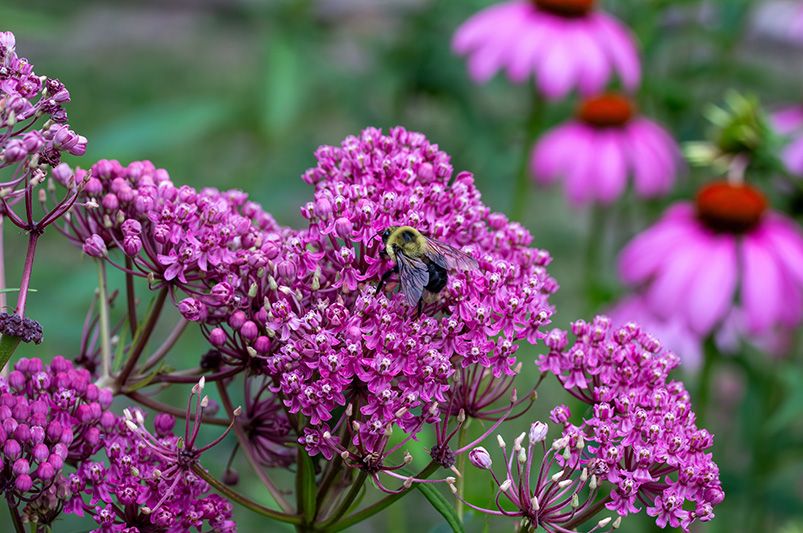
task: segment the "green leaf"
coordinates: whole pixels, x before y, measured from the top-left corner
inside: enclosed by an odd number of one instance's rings
[[[299,511],[303,517],[304,523],[313,523],[316,512],[316,506],[317,486],[315,476],[315,470],[312,460],[303,448],[298,448],[298,467],[296,475],[297,493]]]
[[[455,533],[464,533],[463,525],[454,508],[453,504],[446,499],[432,484],[426,483],[419,483],[414,486],[418,490],[424,495],[433,507],[436,510],[443,516],[447,523]]]
[[[122,369],[123,363],[123,358],[126,346],[126,340],[127,330],[123,329],[118,337],[114,355],[113,358],[113,370],[116,375]]]
[[[177,102],[160,103],[139,109],[133,114],[123,116],[98,130],[90,132],[89,155],[124,159],[155,151],[164,152],[170,149],[191,144],[217,129],[230,115],[229,106],[223,105],[218,100],[203,99]]]
[[[279,32],[266,43],[265,73],[264,88],[262,104],[262,121],[263,127],[268,136],[275,137],[292,125],[296,123],[306,97],[305,73],[303,69],[303,59],[300,55],[298,43],[292,43],[292,37],[286,32]]]
[[[150,373],[144,378],[136,382],[130,386],[125,388],[125,392],[134,392],[149,385],[154,380],[156,376],[167,371],[161,366]]]

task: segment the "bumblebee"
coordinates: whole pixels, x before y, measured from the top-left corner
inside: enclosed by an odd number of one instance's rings
[[[399,277],[400,291],[404,294],[409,305],[417,306],[419,316],[423,306],[423,294],[425,290],[436,295],[446,286],[449,271],[457,269],[467,270],[476,269],[479,265],[473,258],[449,245],[426,236],[412,226],[391,226],[380,233],[385,247],[380,253],[394,262],[394,267],[383,274],[377,289],[378,294],[392,274],[396,273]]]

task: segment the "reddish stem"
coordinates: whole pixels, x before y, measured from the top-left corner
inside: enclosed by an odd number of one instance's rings
[[[16,310],[16,314],[21,317],[24,316],[26,301],[30,283],[37,242],[40,234],[35,231],[30,231],[29,236],[28,247],[25,260],[19,292]]]

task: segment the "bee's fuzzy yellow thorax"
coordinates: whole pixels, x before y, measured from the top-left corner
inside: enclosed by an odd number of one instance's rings
[[[408,255],[414,257],[424,249],[426,245],[426,241],[423,235],[416,229],[410,226],[390,227],[391,232],[387,239],[385,244],[386,252],[392,261],[396,261],[395,247],[401,249]]]

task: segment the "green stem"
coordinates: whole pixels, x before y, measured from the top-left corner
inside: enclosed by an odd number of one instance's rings
[[[525,214],[530,186],[530,155],[533,141],[535,140],[543,122],[544,101],[537,93],[533,92],[533,96],[529,113],[525,123],[521,161],[515,179],[511,208],[511,219],[522,222]]]
[[[263,506],[251,500],[245,496],[231,489],[219,481],[200,465],[195,463],[192,468],[194,472],[222,495],[254,512],[272,519],[286,523],[297,524],[301,524],[301,517],[297,515],[289,515]]]
[[[698,377],[695,412],[698,426],[703,427],[705,420],[705,416],[710,397],[714,366],[719,355],[713,339],[710,337],[704,341],[704,349],[702,367]]]
[[[367,519],[388,507],[407,494],[413,487],[403,490],[395,494],[389,495],[369,506],[348,516],[342,520],[331,525],[327,530],[330,533],[334,533],[350,527]],[[426,479],[439,468],[438,464],[433,461],[414,477],[421,479]]]
[[[235,420],[233,428],[239,444],[249,463],[259,479],[267,489],[278,505],[285,513],[290,513],[291,508],[276,485],[270,480],[263,470],[253,451],[252,446],[245,431],[239,421]],[[216,383],[220,397],[227,414],[232,419],[236,418],[233,415],[234,408],[227,391],[226,387],[221,380]]]
[[[353,483],[345,497],[333,512],[330,518],[326,519],[319,527],[324,530],[329,526],[341,519],[349,509],[357,497],[367,478],[367,473],[361,469],[356,479]]]
[[[597,205],[592,205],[589,217],[589,226],[587,238],[585,258],[585,276],[584,274],[586,297],[589,313],[595,313],[602,300],[600,293],[602,289],[602,283],[600,279],[600,272],[603,271],[602,266],[606,221],[606,209]]]
[[[0,336],[0,369],[5,369],[6,364],[7,364],[20,343],[21,341],[20,337],[5,335]]]
[[[599,513],[611,499],[610,495],[609,495],[601,499],[581,513],[577,515],[570,521],[562,525],[561,527],[567,530],[571,530],[581,525]]]
[[[16,506],[12,504],[10,497],[7,500],[8,507],[16,533],[25,533],[25,528]]]
[[[462,475],[458,477],[456,481],[457,495],[455,506],[456,513],[460,521],[463,522],[464,512],[464,505],[463,503],[465,487],[465,478],[467,453],[463,453],[458,456],[456,465],[457,469]],[[468,417],[458,430],[458,448],[461,449],[466,445],[467,435],[467,428],[470,419]]]
[[[110,379],[111,375],[111,360],[112,356],[109,314],[107,292],[105,264],[102,260],[98,260],[98,280],[99,302],[100,338],[102,362],[102,371],[101,380],[105,381]]]
[[[135,337],[135,342],[130,348],[126,364],[117,379],[118,388],[122,389],[126,381],[133,371],[151,336],[162,311],[168,292],[168,288],[166,287],[159,292],[146,320],[145,324]]]

